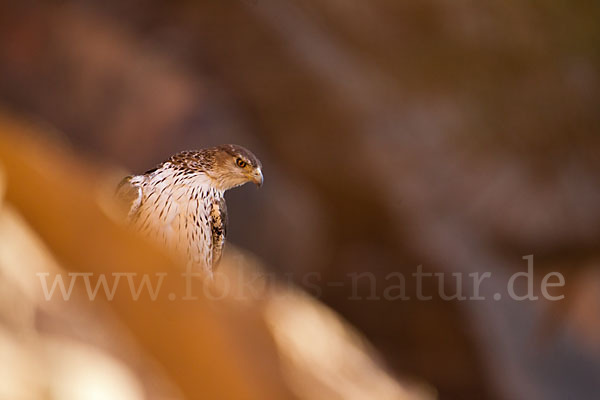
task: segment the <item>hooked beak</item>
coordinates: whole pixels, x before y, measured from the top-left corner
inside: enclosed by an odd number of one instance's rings
[[[253,182],[258,186],[256,187],[260,187],[263,185],[264,179],[262,172],[260,168],[259,168],[255,170],[252,176],[252,182]]]

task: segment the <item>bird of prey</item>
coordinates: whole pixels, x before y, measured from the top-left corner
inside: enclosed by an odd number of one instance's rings
[[[244,147],[232,144],[195,151],[185,151],[177,154],[142,175],[132,175],[123,179],[117,189],[117,196],[126,203],[129,208],[127,218],[133,227],[152,239],[160,241],[169,248],[187,256],[188,265],[193,268],[200,267],[211,277],[222,255],[227,231],[227,209],[223,193],[229,189],[251,182],[260,187],[263,182],[262,165],[256,156]]]

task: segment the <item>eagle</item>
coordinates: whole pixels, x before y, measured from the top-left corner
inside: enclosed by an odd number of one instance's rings
[[[226,238],[228,219],[224,195],[226,191],[252,181],[259,187],[263,184],[262,164],[252,152],[239,145],[228,144],[211,148],[177,153],[154,168],[140,175],[126,176],[117,187],[117,197],[126,203],[128,208],[127,219],[133,228],[153,240],[161,242],[168,248],[186,256],[188,267],[203,269],[211,278],[222,256]]]

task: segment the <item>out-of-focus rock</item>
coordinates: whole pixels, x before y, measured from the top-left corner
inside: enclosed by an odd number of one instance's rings
[[[486,298],[501,288],[509,275],[523,267],[521,256],[535,253],[536,267],[546,272],[555,267],[569,277],[566,284],[576,288],[598,258],[600,220],[599,179],[600,83],[597,50],[599,3],[567,7],[562,1],[537,2],[495,1],[480,3],[437,1],[255,1],[154,2],[122,1],[45,3],[4,2],[0,14],[0,100],[15,109],[53,124],[66,133],[76,148],[92,151],[141,172],[173,151],[232,141],[249,145],[265,162],[266,185],[258,198],[244,188],[229,195],[233,239],[261,255],[280,275],[292,274],[300,284],[307,271],[322,274],[321,298],[355,324],[372,340],[395,371],[432,380],[445,398],[559,398],[598,393],[599,359],[567,328],[540,351],[533,346],[546,305],[497,302],[348,301],[348,292],[327,286],[325,282],[346,281],[351,273],[371,271],[380,284],[389,272],[410,274],[422,263],[429,272],[450,273],[494,272]],[[575,325],[593,330],[598,318],[581,309]]]
[[[265,291],[257,291],[243,271],[265,274],[263,267],[249,266],[251,257],[232,248],[223,262],[223,268],[232,284],[223,287],[223,275],[214,283],[200,279],[193,282],[197,289],[195,301],[187,301],[187,283],[180,276],[184,269],[164,253],[106,216],[108,197],[99,195],[104,189],[104,177],[50,141],[33,135],[31,129],[3,117],[0,121],[0,159],[2,196],[0,202],[0,288],[4,289],[0,296],[0,358],[14,367],[0,372],[1,395],[8,398],[90,399],[95,398],[128,399],[224,398],[247,399],[373,399],[429,399],[434,397],[421,388],[408,390],[375,361],[374,353],[351,328],[323,306],[296,291],[275,282]],[[111,297],[105,292],[90,297],[90,286],[70,279],[77,277],[82,279],[134,272],[139,276],[164,276],[163,285],[155,287],[156,297],[142,293],[138,297],[118,286]],[[62,277],[66,295],[57,284],[55,295],[48,295],[54,285],[48,283],[57,276]],[[241,296],[240,290],[249,287],[256,297]]]

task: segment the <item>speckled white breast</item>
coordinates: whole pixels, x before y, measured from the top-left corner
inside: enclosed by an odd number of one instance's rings
[[[132,184],[139,184],[141,188],[141,200],[139,209],[131,218],[134,226],[141,232],[152,239],[161,242],[170,249],[185,255],[193,267],[200,267],[211,273],[213,263],[212,256],[213,252],[210,219],[210,214],[213,203],[223,198],[223,192],[217,190],[211,186],[209,177],[200,173],[190,175],[172,168],[167,163],[148,176],[136,176],[132,178]]]

